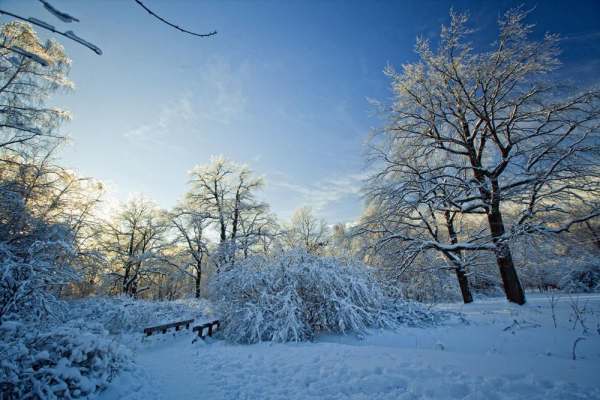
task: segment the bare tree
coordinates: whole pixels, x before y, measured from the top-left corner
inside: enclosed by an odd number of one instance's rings
[[[108,275],[114,283],[119,286],[119,291],[132,297],[149,288],[139,286],[144,279],[148,279],[154,274],[161,274],[164,262],[163,251],[170,243],[164,238],[168,228],[163,212],[152,203],[142,198],[135,198],[124,204],[112,220],[106,223],[105,232],[101,241],[101,246],[107,255],[113,269]]]
[[[254,253],[260,253],[264,254],[268,253],[274,240],[279,236],[280,230],[275,217],[269,213],[269,207],[263,203],[251,204],[244,209],[240,219],[238,237],[238,249],[241,253],[241,255],[245,260],[250,255]]]
[[[317,218],[314,214],[312,208],[308,207],[303,207],[296,210],[292,216],[290,223],[285,229],[284,240],[289,247],[302,247],[315,254],[320,252],[328,243],[330,232],[325,220]]]
[[[194,279],[195,297],[200,299],[200,292],[203,268],[208,262],[209,254],[208,241],[205,234],[207,228],[212,221],[208,216],[189,207],[184,206],[178,208],[171,213],[171,222],[175,228],[177,241],[183,249],[182,253],[185,254],[184,261],[187,264],[183,266],[177,266],[181,271]],[[191,267],[192,273],[187,271]]]
[[[599,93],[595,91],[570,92],[562,85],[554,83],[557,78],[545,79],[558,65],[558,36],[548,34],[540,42],[529,39],[532,26],[525,23],[526,12],[518,9],[507,12],[499,21],[499,35],[491,50],[476,52],[466,39],[473,31],[467,26],[467,15],[452,13],[450,27],[443,27],[438,48],[434,52],[426,40],[418,39],[416,49],[421,61],[405,65],[400,73],[389,67],[386,71],[392,80],[394,102],[389,111],[389,124],[381,134],[394,149],[385,156],[394,159],[414,159],[423,168],[428,169],[426,160],[446,160],[444,167],[431,172],[446,180],[446,184],[463,190],[464,196],[450,199],[453,207],[463,213],[483,213],[487,220],[489,240],[476,246],[490,249],[494,252],[508,300],[522,305],[526,300],[512,258],[509,241],[520,234],[560,232],[600,215],[594,201],[599,195],[598,156]],[[515,217],[514,223],[507,227],[503,215],[509,207]],[[456,251],[473,248],[473,243],[457,242],[452,246]],[[580,204],[581,215],[570,216],[573,201]],[[569,217],[557,226],[556,214]]]

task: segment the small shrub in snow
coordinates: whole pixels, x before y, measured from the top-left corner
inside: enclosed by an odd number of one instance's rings
[[[67,324],[40,332],[38,327],[10,321],[0,325],[0,398],[29,399],[69,399],[84,398],[105,387],[120,370],[130,365],[130,353],[121,345],[107,338],[107,332],[98,325],[81,325],[77,323]]]
[[[240,343],[252,343],[260,341],[301,341],[310,339],[320,332],[363,332],[369,327],[393,327],[400,323],[415,319],[426,320],[422,315],[404,313],[405,308],[388,298],[367,268],[359,263],[336,258],[315,256],[303,250],[294,250],[270,258],[254,257],[238,264],[233,268],[216,276],[211,284],[211,293],[216,303],[223,325],[222,334],[229,340]]]

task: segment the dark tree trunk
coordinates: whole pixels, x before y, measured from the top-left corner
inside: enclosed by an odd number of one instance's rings
[[[131,267],[129,263],[130,262],[126,262],[125,270],[122,283],[122,293],[125,294],[129,294],[129,287],[130,271]]]
[[[506,296],[509,301],[522,305],[526,303],[524,292],[520,283],[513,261],[509,245],[502,240],[505,230],[501,213],[498,206],[493,205],[487,216],[492,237],[496,248],[495,253]]]
[[[195,281],[195,298],[200,298],[200,292],[201,276],[201,272],[200,267],[198,267],[196,276]]]
[[[468,279],[462,261],[462,252],[458,250],[454,252],[454,257],[446,257],[456,266],[455,270],[464,303],[467,304],[473,302],[473,298],[470,289]],[[453,218],[449,210],[445,212],[446,225],[449,237],[452,244],[456,244],[458,241],[456,230],[454,229]],[[458,256],[458,260],[454,259]]]
[[[463,268],[456,268],[455,270],[459,284],[463,300],[465,304],[473,302],[473,298],[470,289],[469,285],[468,278]]]

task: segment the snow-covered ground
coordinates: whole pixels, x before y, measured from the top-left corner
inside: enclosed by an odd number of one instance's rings
[[[137,348],[137,368],[119,376],[107,390],[98,396],[100,400],[133,399],[454,399],[600,399],[600,295],[560,296],[555,305],[556,328],[549,296],[529,295],[527,305],[520,307],[499,299],[481,300],[469,305],[455,304],[438,305],[438,309],[463,312],[465,321],[455,317],[442,326],[431,328],[404,328],[394,331],[375,331],[363,338],[351,336],[324,336],[311,343],[233,345],[214,339],[192,343],[193,336],[188,332],[152,337]],[[574,310],[579,311],[587,333],[576,319]],[[581,337],[575,349],[577,360],[573,360],[573,343]]]

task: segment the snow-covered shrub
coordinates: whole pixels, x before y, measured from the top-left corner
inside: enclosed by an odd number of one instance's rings
[[[129,351],[123,346],[108,338],[107,332],[100,325],[73,323],[52,327],[40,332],[40,327],[8,320],[0,326],[0,398],[33,399],[83,398],[105,387],[119,371],[130,366],[131,358]]]
[[[559,288],[563,291],[571,293],[578,293],[595,292],[600,291],[600,262],[591,259],[589,262],[572,266],[568,272],[559,280]]]
[[[145,327],[178,320],[191,319],[196,319],[210,312],[210,306],[206,300],[192,299],[184,299],[172,301],[153,301],[137,300],[127,296],[101,297],[68,301],[70,318],[79,318],[86,321],[98,323],[112,335],[140,332]]]
[[[229,340],[240,343],[252,343],[260,341],[301,341],[310,339],[320,332],[363,332],[369,327],[393,327],[402,322],[408,322],[414,318],[428,320],[417,313],[405,314],[400,302],[395,302],[386,295],[367,267],[357,262],[331,257],[322,257],[310,254],[304,250],[293,250],[270,257],[254,257],[235,265],[231,270],[218,274],[211,284],[211,293],[215,301],[223,327],[222,334]]]

